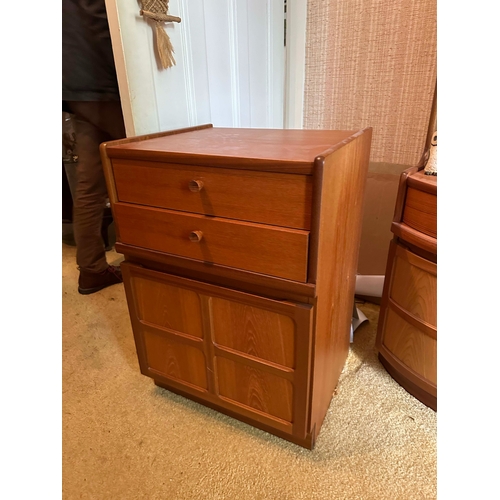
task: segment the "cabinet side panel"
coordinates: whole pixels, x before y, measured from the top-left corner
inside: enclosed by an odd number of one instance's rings
[[[315,425],[319,429],[328,409],[330,402],[348,353],[354,300],[355,284],[361,229],[363,202],[369,159],[371,139],[371,129],[366,129],[345,146],[324,158],[321,188],[321,203],[315,207],[319,212],[319,223],[317,269],[317,293],[316,326],[314,350],[313,389],[311,415],[311,429]]]

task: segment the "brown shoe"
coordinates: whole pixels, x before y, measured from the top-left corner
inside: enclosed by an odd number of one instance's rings
[[[94,273],[82,270],[80,270],[78,292],[81,294],[91,294],[96,292],[111,285],[123,282],[121,270],[120,270],[119,266],[110,266],[106,270],[100,273]]]

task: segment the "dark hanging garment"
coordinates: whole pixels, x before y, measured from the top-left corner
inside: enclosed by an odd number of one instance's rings
[[[62,101],[119,101],[119,94],[109,29],[104,0],[62,0]]]

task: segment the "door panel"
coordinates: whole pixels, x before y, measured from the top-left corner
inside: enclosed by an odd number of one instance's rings
[[[166,336],[164,333],[150,329],[145,329],[143,332],[144,341],[146,349],[148,366],[152,372],[168,378],[172,378],[184,383],[191,384],[198,388],[207,389],[206,365],[203,352],[199,349],[183,343],[177,342]]]
[[[294,368],[294,343],[295,325],[292,319],[288,316],[248,305],[216,297],[211,299],[210,304],[211,317],[213,325],[215,343],[232,349],[288,367]]]
[[[196,337],[203,337],[200,301],[197,294],[189,290],[175,287],[160,281],[135,276],[133,285],[136,291],[137,310],[139,319],[156,326],[167,328]]]
[[[216,368],[218,372],[219,394],[229,400],[238,402],[262,412],[282,419],[291,422],[293,413],[293,386],[291,382],[285,379],[258,369],[243,365],[222,357],[216,357]]]

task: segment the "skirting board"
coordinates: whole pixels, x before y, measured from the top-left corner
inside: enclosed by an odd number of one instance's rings
[[[361,295],[371,297],[382,297],[385,275],[357,275],[356,280],[355,295]]]

